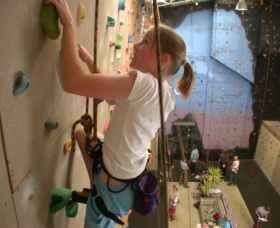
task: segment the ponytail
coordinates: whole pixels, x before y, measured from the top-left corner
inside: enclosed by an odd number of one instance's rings
[[[186,62],[183,64],[184,68],[184,72],[181,79],[177,82],[177,87],[180,92],[183,99],[187,99],[187,98],[190,94],[193,87],[194,81],[194,76],[192,68],[190,64]]]

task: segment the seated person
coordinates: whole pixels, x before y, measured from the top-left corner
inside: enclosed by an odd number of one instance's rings
[[[195,175],[196,173],[195,179],[199,180],[197,179],[199,179],[198,177],[205,171],[207,171],[207,165],[205,161],[203,160],[198,160],[197,165],[196,163]]]
[[[223,218],[219,221],[219,224],[220,228],[231,228],[230,222],[230,218],[228,214],[225,214]]]

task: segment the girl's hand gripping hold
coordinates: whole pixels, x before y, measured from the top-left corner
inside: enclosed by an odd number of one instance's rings
[[[51,3],[51,4],[55,5],[56,9],[57,9],[60,20],[63,26],[71,25],[75,25],[74,24],[71,12],[68,5],[66,0],[45,0],[44,3],[47,4]]]

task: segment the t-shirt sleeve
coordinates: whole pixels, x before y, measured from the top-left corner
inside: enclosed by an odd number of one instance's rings
[[[137,99],[137,95],[139,94],[142,81],[143,77],[143,76],[141,73],[140,75],[138,71],[136,77],[136,78],[134,82],[133,86],[127,99],[128,100],[132,101],[133,100]]]
[[[127,99],[128,100],[134,102],[144,102],[151,99],[151,97],[153,97],[156,87],[157,89],[155,81],[152,77],[151,75],[145,75],[142,73],[137,71],[137,73],[135,81],[131,91]]]

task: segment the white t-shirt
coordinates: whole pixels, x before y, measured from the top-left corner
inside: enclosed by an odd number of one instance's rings
[[[232,172],[237,173],[239,169],[240,161],[238,160],[234,160],[231,167]]]
[[[180,166],[183,171],[185,171],[189,169],[187,163],[185,161],[181,160],[180,161]]]
[[[261,206],[257,208],[257,211],[260,217],[262,218],[266,218],[268,216],[269,212],[270,211],[266,210],[267,209],[263,206]]]
[[[195,150],[192,150],[190,158],[190,161],[194,163],[197,162],[197,161],[199,157],[199,153],[198,149],[193,149]]]
[[[147,148],[151,140],[160,126],[159,102],[158,89],[158,80],[150,74],[146,74],[141,72],[138,72],[132,89],[126,101],[124,100],[116,101],[116,105],[111,118],[110,123],[105,135],[103,151],[103,162],[110,174],[119,179],[130,179],[139,175],[145,168],[148,156]],[[164,119],[166,120],[170,112],[174,109],[175,103],[175,98],[171,88],[166,82],[162,85]]]

